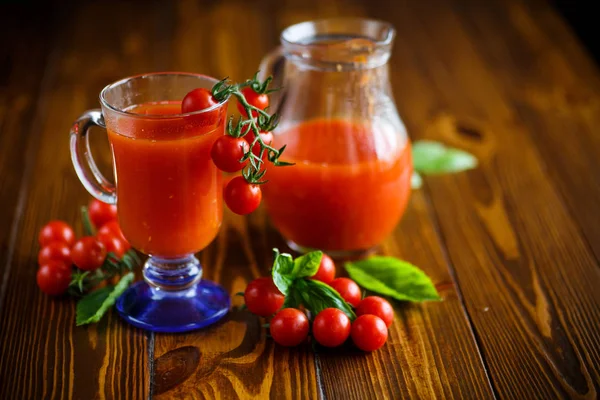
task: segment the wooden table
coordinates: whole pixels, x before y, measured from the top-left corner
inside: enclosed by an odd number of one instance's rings
[[[394,1],[372,0],[150,1],[107,1],[18,5],[16,1],[0,7],[0,355],[0,399],[78,398],[327,398],[334,399],[405,398],[597,398],[600,387],[600,73],[564,21],[545,1]],[[481,160],[480,168],[461,174],[426,178],[424,188],[413,194],[408,211],[392,237],[383,243],[381,253],[408,259],[431,275],[445,301],[440,303],[398,304],[388,344],[376,353],[283,348],[266,339],[261,320],[236,309],[214,327],[187,335],[148,334],[124,324],[114,312],[95,326],[75,327],[73,301],[51,299],[39,292],[35,283],[38,229],[50,219],[61,218],[79,226],[78,206],[90,199],[75,176],[69,156],[66,136],[71,123],[83,110],[97,107],[100,88],[124,76],[155,70],[186,70],[243,80],[255,71],[262,55],[276,45],[281,29],[299,21],[338,15],[366,16],[391,21],[399,32],[390,66],[394,92],[400,112],[413,139],[431,138],[468,150]],[[268,271],[273,246],[284,246],[263,211],[246,218],[228,214],[220,235],[201,256],[207,277],[221,282],[233,293],[243,290],[248,281]],[[100,150],[99,157],[109,164],[109,152]],[[93,134],[105,146],[103,134]]]

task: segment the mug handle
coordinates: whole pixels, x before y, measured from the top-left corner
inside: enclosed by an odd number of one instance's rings
[[[274,113],[280,114],[280,110],[285,102],[285,87],[283,87],[286,60],[284,55],[282,46],[278,46],[267,54],[262,60],[259,66],[259,74],[258,79],[264,81],[269,76],[273,76],[272,87],[281,89],[269,94],[270,100],[270,110]]]
[[[116,204],[116,187],[104,177],[98,168],[92,156],[89,141],[89,129],[93,126],[98,126],[106,129],[106,127],[102,113],[100,109],[88,110],[78,118],[73,125],[70,131],[70,148],[72,163],[79,179],[88,192],[97,199],[105,203],[112,204]]]

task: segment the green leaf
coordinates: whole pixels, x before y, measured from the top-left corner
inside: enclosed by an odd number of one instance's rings
[[[430,278],[421,270],[417,267],[407,262],[391,257],[374,257],[367,259],[353,262],[349,262],[345,264],[346,269],[351,278],[366,289],[404,301],[414,301],[439,300],[441,299]]]
[[[91,323],[95,323],[99,321],[109,308],[114,304],[116,300],[125,290],[134,279],[134,274],[130,272],[121,278],[117,285],[113,286],[107,286],[90,293],[84,297],[77,303],[76,312],[76,325],[79,326]]]
[[[298,257],[294,261],[294,266],[293,270],[291,274],[294,278],[310,277],[316,274],[319,268],[323,253],[320,251],[314,251]]]
[[[273,249],[274,253],[274,259],[272,271],[272,277],[275,284],[281,292],[285,295],[287,295],[289,286],[293,283],[294,278],[291,274],[294,268],[294,262],[292,256],[288,254],[284,253],[279,253],[279,249]]]
[[[356,316],[351,306],[340,296],[338,292],[326,284],[322,282],[314,280],[299,279],[293,287],[293,291],[296,297],[300,297],[302,300],[302,304],[315,316],[324,309],[329,308],[337,308],[344,312],[351,320],[355,320]]]
[[[415,170],[414,170],[411,177],[411,188],[414,189],[420,189],[422,186],[422,178],[420,174]]]
[[[415,170],[421,173],[426,173],[430,174],[458,172],[475,168],[478,164],[477,158],[466,151],[446,146],[441,143],[433,141],[424,140],[415,142],[412,147],[412,151],[413,165]]]

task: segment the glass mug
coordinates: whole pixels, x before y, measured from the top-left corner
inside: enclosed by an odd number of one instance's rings
[[[272,104],[281,117],[279,126],[274,133],[275,146],[287,145],[283,159],[296,165],[283,168],[272,168],[267,172],[269,183],[263,186],[263,197],[273,224],[295,250],[320,249],[335,257],[352,257],[363,254],[380,243],[392,232],[405,210],[409,198],[412,167],[409,139],[394,102],[388,76],[388,64],[395,32],[390,24],[374,20],[356,19],[329,19],[302,23],[288,27],[281,33],[281,46],[264,59],[260,68],[262,76],[273,75],[281,91],[272,94]]]
[[[133,284],[117,301],[117,310],[126,321],[143,329],[162,332],[180,332],[199,328],[216,322],[226,314],[230,306],[230,297],[223,287],[207,280],[201,280],[202,268],[194,253],[203,249],[216,237],[222,221],[222,175],[212,162],[210,152],[213,142],[225,132],[226,101],[208,109],[186,114],[181,114],[181,101],[188,92],[198,87],[211,88],[218,80],[203,75],[180,73],[153,73],[123,79],[104,88],[100,94],[101,110],[91,110],[84,113],[72,126],[70,145],[73,164],[80,180],[87,190],[100,201],[118,205],[119,223],[125,237],[134,248],[150,256],[143,268],[144,281]],[[92,124],[106,128],[113,155],[115,184],[110,183],[99,171],[90,153],[88,131]]]

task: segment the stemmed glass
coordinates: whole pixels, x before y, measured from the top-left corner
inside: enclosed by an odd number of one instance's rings
[[[202,279],[202,267],[194,254],[203,249],[216,237],[222,221],[222,174],[211,161],[210,150],[214,141],[224,133],[226,116],[226,101],[205,110],[184,114],[180,110],[180,103],[186,93],[196,88],[211,88],[218,80],[203,75],[184,73],[152,73],[123,79],[104,88],[100,94],[101,109],[86,111],[73,125],[70,135],[71,156],[77,175],[86,189],[97,199],[110,204],[118,204],[119,225],[132,247],[149,256],[143,268],[144,280],[133,284],[117,301],[117,310],[126,321],[140,328],[161,332],[181,332],[200,328],[212,324],[227,314],[231,301],[226,290],[216,283]],[[111,183],[101,174],[91,155],[89,143],[89,128],[94,125],[106,128],[112,149],[115,183]]]

